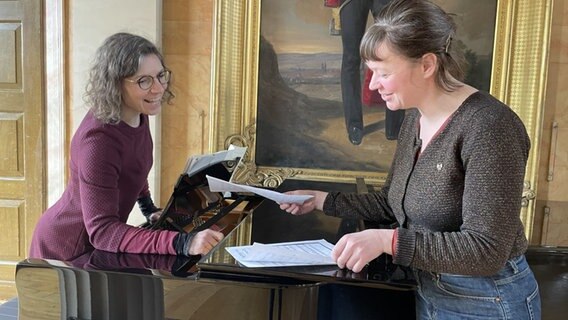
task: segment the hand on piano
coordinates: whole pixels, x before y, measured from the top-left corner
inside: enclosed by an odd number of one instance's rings
[[[394,233],[394,229],[368,229],[363,231],[347,234],[342,237],[337,243],[332,251],[332,257],[340,268],[346,268],[354,272],[358,273],[372,260],[384,253],[392,254],[392,241]]]
[[[314,197],[306,201],[302,204],[290,203],[280,203],[280,209],[285,211],[294,215],[300,215],[304,214],[309,213],[316,209],[321,210],[323,209],[323,203],[328,193],[326,192],[315,190],[297,190],[293,191],[285,192],[285,194],[298,195],[310,195]]]
[[[213,230],[215,226],[214,226],[209,229],[204,230],[199,232],[192,237],[190,241],[189,252],[190,255],[202,255],[206,254],[222,240],[224,236],[222,232],[215,230]]]
[[[147,218],[149,223],[150,222],[152,224],[158,221],[163,211],[161,210],[151,213]]]

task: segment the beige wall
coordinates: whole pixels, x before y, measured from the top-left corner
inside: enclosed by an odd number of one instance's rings
[[[542,141],[536,209],[534,243],[568,246],[568,188],[568,130],[568,0],[554,0],[552,24],[546,99],[545,104]],[[551,145],[554,121],[557,123],[557,142],[555,146]],[[553,171],[552,180],[547,180],[549,169]]]
[[[161,115],[153,118],[151,123],[155,144],[155,162],[149,178],[151,191],[155,201],[163,206],[168,199],[174,184],[189,155],[205,153],[208,142],[208,124],[211,69],[211,47],[214,0],[126,0],[122,1],[104,0],[97,1],[83,0],[68,1],[66,18],[64,0],[53,0],[46,5],[48,34],[69,32],[64,38],[46,36],[48,73],[47,85],[48,89],[48,120],[48,158],[58,162],[48,166],[48,207],[57,201],[65,186],[65,165],[59,164],[68,160],[66,146],[70,141],[62,141],[61,137],[67,132],[69,140],[87,111],[82,97],[86,83],[88,70],[96,49],[109,34],[124,31],[142,35],[162,46],[167,65],[174,71],[173,88],[177,96],[173,105],[165,105]],[[137,225],[143,221],[136,207],[128,222]],[[162,138],[162,124],[174,129],[166,131],[166,136]],[[67,50],[66,60],[61,62],[62,50]],[[59,73],[60,65],[68,68],[65,74]],[[56,90],[67,83],[66,90]],[[59,108],[60,104],[65,104],[64,108]]]
[[[161,38],[161,0],[124,0],[120,1],[108,0],[91,1],[87,0],[69,1],[68,39],[69,51],[69,88],[71,116],[71,130],[75,131],[87,110],[82,98],[87,79],[89,69],[96,50],[108,36],[117,32],[128,32],[142,35],[160,46]]]
[[[163,2],[163,46],[166,61],[173,72],[173,81],[172,86],[176,95],[173,105],[165,106],[162,115],[162,138],[161,197],[163,206],[172,192],[175,183],[189,156],[191,155],[207,153],[210,110],[211,55],[213,22],[214,0],[168,0]]]
[[[83,96],[90,66],[96,50],[106,37],[117,32],[129,32],[143,36],[161,46],[162,22],[162,0],[99,0],[95,1],[85,0],[68,1],[68,59],[67,63],[68,69],[68,82],[69,133],[73,134],[88,110],[83,101]],[[156,146],[155,151],[155,163],[149,178],[151,191],[159,201],[158,189],[159,181],[154,173],[159,166],[160,143],[159,128],[160,117],[151,117],[151,128]],[[142,214],[132,214],[129,223],[138,224],[144,221]],[[138,212],[137,206],[133,212]]]
[[[82,98],[89,66],[95,50],[106,37],[114,32],[125,31],[142,35],[161,45],[167,65],[173,72],[172,87],[176,96],[172,105],[165,105],[160,116],[154,117],[153,130],[155,145],[155,163],[149,179],[154,200],[163,207],[167,201],[182,168],[190,155],[205,153],[208,142],[212,33],[214,1],[208,0],[153,0],[97,1],[80,0],[69,2],[69,51],[70,83],[71,133],[75,130],[86,111]],[[136,207],[128,223],[136,224],[142,222]],[[162,130],[162,126],[167,126],[169,130]]]

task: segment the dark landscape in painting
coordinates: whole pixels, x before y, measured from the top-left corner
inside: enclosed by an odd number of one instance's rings
[[[383,126],[384,111],[381,107],[367,108],[364,115],[369,121],[365,129],[366,136],[361,146],[354,146],[348,140],[345,132],[339,78],[341,54],[296,54],[276,55],[270,43],[261,37],[259,76],[259,90],[257,117],[264,120],[257,123],[256,163],[262,166],[291,167],[316,169],[343,170],[386,171],[392,158],[395,142],[386,140],[381,130]],[[392,146],[388,148],[376,147],[381,144]],[[367,157],[374,152],[378,157]]]

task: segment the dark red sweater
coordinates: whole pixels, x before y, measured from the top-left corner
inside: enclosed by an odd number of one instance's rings
[[[152,154],[153,144],[149,129],[148,117],[143,114],[139,128],[133,128],[122,122],[116,125],[102,124],[89,112],[84,118],[72,140],[70,151],[70,178],[66,189],[60,199],[42,215],[34,231],[29,256],[37,258],[44,258],[64,260],[72,259],[93,248],[113,252],[175,254],[172,242],[177,233],[169,231],[152,231],[127,225],[126,221],[139,195],[149,195],[147,177],[153,163]]]

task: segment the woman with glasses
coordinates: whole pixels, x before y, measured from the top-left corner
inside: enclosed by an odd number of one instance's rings
[[[94,63],[91,69],[86,90],[86,101],[90,108],[73,137],[70,148],[70,175],[69,182],[61,198],[41,216],[34,232],[29,255],[35,258],[70,260],[93,249],[115,252],[192,255],[206,254],[224,237],[221,232],[208,229],[195,234],[161,230],[149,230],[125,224],[136,201],[148,220],[160,213],[153,202],[148,189],[147,176],[153,164],[153,143],[149,128],[149,116],[159,114],[163,101],[170,102],[174,95],[169,89],[171,73],[165,66],[163,57],[154,44],[142,37],[126,33],[118,33],[108,37],[97,51]]]

